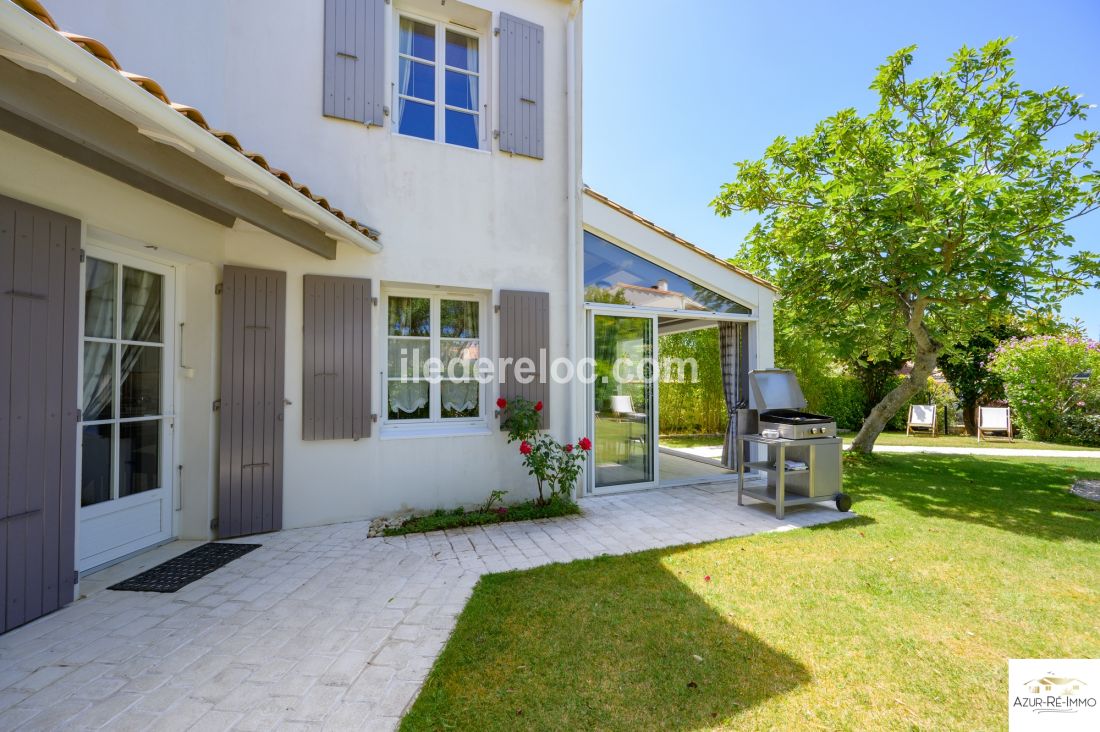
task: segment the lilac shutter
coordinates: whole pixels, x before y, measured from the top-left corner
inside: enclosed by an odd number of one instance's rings
[[[279,530],[282,525],[285,321],[286,274],[282,272],[226,266],[224,270],[221,303],[221,357],[218,534],[223,538]]]
[[[384,120],[385,0],[324,0],[324,87],[323,110],[327,116],[381,126]]]
[[[80,266],[80,223],[75,219],[0,196],[0,604],[0,632],[7,631],[72,602],[74,585],[78,398]]]
[[[548,424],[549,400],[549,375],[544,371],[549,360],[549,293],[503,290],[500,293],[500,359],[511,359],[501,386],[501,395],[508,400],[518,396],[533,402],[543,401],[544,405],[542,413],[541,426],[545,428]],[[521,359],[529,359],[534,366],[534,377],[524,385],[516,377],[515,365]]]
[[[500,123],[499,149],[503,151],[539,159],[543,159],[544,139],[544,92],[543,27],[508,14],[500,13]]]
[[[370,436],[371,412],[370,370],[371,366],[371,283],[370,279],[308,275],[304,277],[303,328],[303,380],[302,413],[304,440],[322,440],[357,439]]]

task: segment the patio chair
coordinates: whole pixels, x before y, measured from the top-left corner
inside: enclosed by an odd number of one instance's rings
[[[911,404],[909,409],[906,434],[909,435],[923,431],[927,431],[931,436],[935,437],[937,433],[937,409],[935,405],[921,405]]]
[[[982,439],[984,433],[1004,433],[1009,442],[1013,442],[1013,432],[1009,407],[978,407],[978,421],[977,430],[979,443]]]
[[[645,423],[648,419],[648,414],[636,411],[630,395],[611,395],[609,407],[614,419],[627,423],[627,449],[632,452],[635,445],[644,448],[645,444],[645,431],[643,430],[641,435],[635,435],[633,424],[638,423]]]

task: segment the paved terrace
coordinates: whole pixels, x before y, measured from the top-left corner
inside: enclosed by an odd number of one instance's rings
[[[845,518],[828,504],[789,509],[788,518],[778,522],[767,505],[738,506],[730,484],[668,489],[583,499],[584,516],[482,527],[393,538],[367,538],[368,521],[293,530],[239,540],[263,546],[174,594],[119,592],[100,589],[194,545],[180,541],[86,579],[81,587],[87,597],[62,610],[0,637],[0,729],[89,729],[148,730],[393,729],[415,697],[481,574],[806,526]]]

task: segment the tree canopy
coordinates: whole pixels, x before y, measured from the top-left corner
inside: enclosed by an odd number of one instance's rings
[[[918,79],[909,79],[915,46],[901,49],[880,66],[871,87],[878,95],[878,107],[865,116],[847,108],[817,124],[812,133],[792,139],[777,137],[760,160],[739,162],[735,181],[724,185],[712,204],[719,216],[745,210],[763,215],[744,243],[741,260],[754,262],[779,283],[785,300],[782,310],[853,356],[881,360],[902,351],[914,365],[911,375],[877,404],[856,439],[856,448],[869,451],[885,423],[923,385],[947,346],[966,343],[990,321],[1026,311],[1056,311],[1062,299],[1096,283],[1100,261],[1095,253],[1074,250],[1065,223],[1100,208],[1100,179],[1089,158],[1100,138],[1095,131],[1077,130],[1071,138],[1062,129],[1086,120],[1088,106],[1063,86],[1041,92],[1024,89],[1015,79],[1008,39],[997,39],[978,49],[964,47],[951,57],[949,69]]]

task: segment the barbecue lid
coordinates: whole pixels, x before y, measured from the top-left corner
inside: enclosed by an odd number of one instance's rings
[[[756,408],[761,411],[768,411],[778,409],[800,409],[805,407],[807,403],[793,371],[784,369],[766,369],[749,371],[749,378],[756,404]]]

